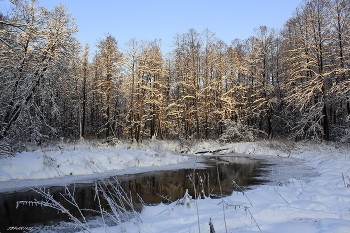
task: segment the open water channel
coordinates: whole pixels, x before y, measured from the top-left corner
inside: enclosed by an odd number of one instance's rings
[[[262,178],[268,171],[267,167],[271,165],[265,160],[254,159],[240,156],[241,157],[209,157],[203,160],[198,168],[187,168],[172,170],[155,171],[111,177],[118,180],[127,194],[131,193],[136,210],[141,207],[139,195],[146,205],[150,205],[157,204],[161,202],[166,203],[170,201],[175,201],[183,197],[187,188],[190,195],[194,196],[194,189],[193,182],[196,186],[197,194],[203,190],[207,197],[210,193],[212,198],[219,197],[220,193],[218,178],[219,177],[223,195],[231,195],[235,188],[231,181],[234,180],[240,187],[245,188],[265,182]],[[0,232],[7,232],[7,229],[12,226],[47,226],[55,224],[62,221],[69,221],[66,214],[63,214],[52,208],[41,206],[16,205],[17,201],[40,201],[45,199],[41,195],[32,190],[23,190],[14,192],[0,193]],[[74,193],[74,197],[78,205],[82,209],[90,209],[99,210],[99,205],[96,200],[94,188],[95,182],[85,183],[72,184],[68,186],[69,190]],[[76,216],[80,216],[78,210],[70,207],[60,194],[64,192],[64,187],[60,186],[45,187],[55,199],[68,209]],[[108,209],[107,203],[102,201],[103,208]],[[91,212],[87,212],[83,214],[92,216]]]

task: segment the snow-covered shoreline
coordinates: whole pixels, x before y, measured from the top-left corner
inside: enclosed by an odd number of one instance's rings
[[[245,192],[246,196],[235,192],[230,196],[224,198],[224,202],[220,199],[203,199],[191,202],[189,207],[172,203],[168,205],[147,206],[141,213],[142,224],[132,221],[124,223],[124,228],[129,232],[200,232],[209,232],[209,219],[211,219],[216,232],[241,232],[306,232],[315,233],[323,232],[346,233],[350,232],[350,156],[347,148],[313,143],[301,143],[290,146],[277,142],[258,142],[236,143],[224,145],[214,142],[204,142],[188,146],[185,152],[192,154],[199,151],[211,151],[221,148],[226,148],[221,153],[239,153],[259,158],[268,155],[271,160],[291,159],[290,166],[281,167],[282,171],[271,172],[275,182],[259,186]],[[56,174],[60,176],[69,177],[71,172],[85,176],[107,173],[111,171],[128,172],[136,172],[140,169],[152,169],[166,165],[176,166],[183,162],[191,160],[191,156],[183,156],[173,151],[180,151],[179,146],[174,143],[157,143],[147,145],[143,148],[121,147],[82,148],[62,151],[58,150],[24,152],[13,158],[0,160],[0,172],[3,180],[0,185],[25,181],[40,179],[44,182],[50,180],[50,175]],[[297,174],[292,177],[280,176],[283,170],[294,169],[293,164],[299,160],[319,174],[305,178]],[[121,232],[120,226],[107,228],[109,232]],[[104,227],[92,229],[92,232],[106,232]]]
[[[59,179],[66,177],[88,176],[95,174],[104,174],[113,171],[124,171],[136,168],[144,168],[164,166],[178,164],[187,161],[189,157],[180,153],[194,154],[200,151],[210,151],[219,149],[225,146],[215,142],[203,142],[180,146],[178,142],[152,141],[142,144],[135,144],[133,145],[122,143],[117,144],[113,147],[102,144],[94,144],[86,141],[82,141],[75,144],[63,144],[19,153],[13,157],[0,158],[0,183],[5,182],[23,180],[29,181],[36,180]],[[276,152],[265,146],[265,147],[255,143],[236,143],[230,145],[222,153],[254,154],[267,155],[274,155]]]
[[[30,152],[22,152],[13,157],[3,158],[0,159],[0,192],[6,192],[39,186],[63,185],[78,181],[83,182],[87,180],[100,179],[114,175],[129,174],[164,169],[165,165],[170,169],[175,169],[182,163],[189,161],[190,157],[158,148],[131,148],[128,145],[122,144],[113,147],[102,145],[92,147],[90,143],[84,142],[77,145],[66,145],[35,150]]]
[[[276,174],[276,183],[263,185],[251,190],[246,191],[244,195],[235,192],[230,196],[220,199],[202,199],[190,203],[189,207],[175,204],[175,202],[168,205],[148,206],[141,212],[142,223],[129,222],[123,226],[129,232],[150,232],[154,233],[161,232],[210,232],[209,221],[211,220],[216,232],[245,232],[293,233],[297,232],[318,233],[346,233],[350,232],[350,158],[346,148],[340,149],[333,146],[317,144],[299,144],[291,150],[275,150],[265,144],[255,143],[240,143],[230,145],[228,151],[249,154],[268,154],[283,157],[295,158],[302,161],[307,165],[313,168],[320,175],[298,179],[294,178],[282,179]],[[108,232],[121,232],[120,227],[109,227]],[[92,232],[96,233],[105,232],[105,228],[95,228]],[[201,148],[206,147],[201,144]]]

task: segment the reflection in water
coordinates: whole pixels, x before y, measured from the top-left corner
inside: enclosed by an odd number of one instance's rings
[[[220,190],[215,158],[209,158],[206,164],[210,166],[203,169],[185,169],[166,171],[150,172],[131,175],[118,176],[117,178],[126,193],[131,193],[136,209],[140,206],[140,202],[137,193],[147,205],[156,204],[162,202],[175,201],[183,196],[186,190],[194,197],[194,185],[195,183],[197,196],[205,197],[204,195],[213,197],[220,195]],[[27,226],[49,223],[51,221],[69,221],[66,215],[61,213],[51,208],[38,206],[29,206],[19,205],[16,210],[16,201],[44,201],[43,197],[33,191],[19,192],[5,194],[0,194],[0,232],[6,232],[7,227],[12,226]],[[260,168],[265,165],[261,161],[240,157],[220,157],[218,160],[218,169],[223,195],[229,195],[235,190],[231,180],[235,180],[237,184],[243,188],[252,185],[258,184],[264,181],[257,179],[260,173],[263,172]],[[94,184],[76,184],[69,186],[69,190],[74,193],[74,197],[78,205],[82,209],[90,209],[99,210],[98,203],[95,198]],[[69,210],[75,216],[79,216],[79,212],[76,208],[72,208],[62,196],[64,192],[64,187],[50,187],[48,190],[53,197]],[[102,201],[103,208],[107,209],[107,203]],[[91,212],[84,211],[84,215],[91,215]]]

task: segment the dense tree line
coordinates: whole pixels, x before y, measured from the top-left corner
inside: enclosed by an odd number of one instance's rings
[[[155,137],[162,139],[196,139],[251,140],[255,137],[290,137],[296,139],[348,140],[350,107],[349,99],[350,35],[350,2],[346,0],[304,0],[279,32],[263,25],[257,28],[254,35],[245,40],[234,39],[229,46],[208,29],[200,33],[193,29],[174,37],[173,50],[167,54],[162,54],[161,40],[147,41],[130,40],[121,52],[117,39],[110,34],[97,42],[97,51],[90,60],[89,44],[82,47],[74,37],[77,26],[62,4],[51,11],[39,6],[35,0],[28,1],[13,1],[14,7],[10,14],[0,16],[0,138],[2,151],[8,151],[16,143],[34,142],[39,143],[61,137],[70,138],[88,137],[99,138],[120,138],[140,142],[144,139]]]

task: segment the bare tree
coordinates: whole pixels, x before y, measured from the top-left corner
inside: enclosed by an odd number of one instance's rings
[[[3,84],[0,97],[2,101],[0,122],[1,120],[0,140],[10,137],[20,137],[25,135],[35,141],[39,140],[49,133],[55,132],[55,128],[51,126],[52,120],[51,116],[60,116],[59,108],[56,98],[56,87],[60,86],[61,78],[56,78],[68,70],[71,57],[69,51],[73,49],[76,45],[73,36],[77,29],[73,19],[67,14],[64,6],[55,7],[53,11],[49,12],[45,9],[37,6],[37,2],[33,0],[29,2],[17,2],[9,18],[9,26],[4,27],[2,30],[4,41],[1,48],[4,55],[1,60],[2,71],[0,75]],[[11,25],[24,25],[19,27]]]
[[[296,135],[303,136],[321,137],[326,140],[330,140],[330,131],[328,109],[329,100],[327,95],[330,87],[330,73],[329,44],[329,16],[327,8],[329,6],[326,1],[318,0],[305,2],[302,9],[298,10],[294,19],[288,23],[294,25],[290,28],[293,32],[293,38],[288,38],[290,45],[290,55],[286,55],[287,62],[295,65],[293,69],[290,73],[290,78],[286,80],[286,84],[285,88],[289,92],[286,97],[288,99],[289,107],[297,109],[300,113],[301,117],[296,126]]]
[[[107,138],[111,136],[115,133],[116,126],[117,122],[116,120],[118,111],[116,107],[118,106],[118,99],[119,95],[118,84],[120,76],[121,63],[122,59],[121,60],[122,54],[119,52],[117,40],[111,35],[107,35],[106,38],[99,41],[97,46],[98,48],[98,59],[100,59],[102,72],[102,77],[100,77],[98,86],[102,86],[100,90],[103,97],[105,120],[104,130]]]

